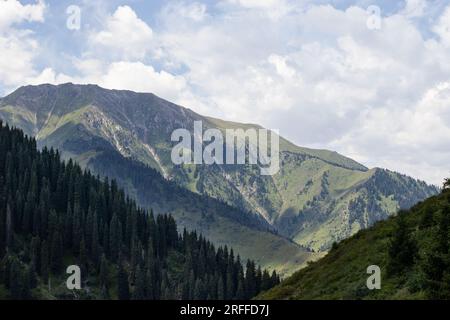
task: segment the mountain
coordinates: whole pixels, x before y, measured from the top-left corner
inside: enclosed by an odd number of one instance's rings
[[[192,118],[196,114],[171,104],[150,94],[138,94],[126,91],[110,91],[94,86],[63,85],[59,86],[44,85],[24,87],[5,98],[0,100],[0,117],[10,124],[21,128],[27,135],[36,137],[39,147],[50,146],[59,149],[63,159],[74,159],[84,168],[88,168],[97,174],[116,179],[119,185],[143,207],[152,208],[157,214],[170,212],[176,219],[180,232],[184,228],[200,232],[217,246],[229,245],[244,259],[252,259],[264,267],[278,270],[281,274],[286,275],[306,264],[308,260],[314,259],[321,255],[309,251],[283,236],[278,235],[270,224],[264,219],[246,209],[232,207],[224,202],[198,193],[192,192],[176,183],[163,178],[164,171],[158,165],[163,161],[152,151],[154,147],[137,139],[136,132],[130,133],[125,127],[134,123],[133,130],[141,130],[163,135],[170,126],[174,127],[185,117],[177,113],[182,112]],[[155,122],[148,123],[148,130],[143,124],[147,116]],[[156,130],[151,126],[158,126]]]
[[[65,163],[60,161],[59,153],[45,148],[39,152],[36,147],[36,141],[23,135],[22,131],[5,127],[0,120],[0,299],[156,299],[200,299],[248,299],[278,283],[279,278],[275,271],[270,275],[267,270],[262,270],[252,261],[248,260],[244,266],[233,250],[226,247],[217,249],[201,235],[194,232],[178,233],[175,220],[169,215],[159,215],[155,218],[153,213],[141,209],[118,188],[115,181],[102,181],[72,162]],[[80,282],[69,282],[79,286],[78,290],[69,290],[65,283],[69,276],[66,271],[70,265],[75,272],[78,266]]]
[[[105,164],[106,158],[114,158],[118,155],[159,171],[165,178],[197,194],[210,196],[241,210],[257,213],[278,233],[309,249],[325,251],[331,247],[332,243],[348,237],[380,220],[386,219],[399,209],[408,208],[417,202],[437,193],[437,188],[403,175],[379,168],[370,169],[335,152],[298,147],[280,136],[280,171],[272,176],[260,175],[257,165],[174,165],[171,159],[171,152],[174,145],[170,138],[173,131],[182,127],[193,133],[194,121],[202,121],[204,129],[217,128],[221,131],[238,128],[247,129],[260,127],[256,125],[235,123],[202,116],[190,110],[163,100],[152,94],[103,89],[94,85],[82,85],[65,84],[57,86],[47,85],[21,87],[0,101],[0,116],[10,123],[23,129],[26,133],[36,137],[40,146],[47,145],[59,148],[65,158],[72,157],[86,167],[104,170],[114,178],[120,171],[113,160]],[[120,182],[132,195],[144,192],[128,179]],[[206,233],[206,229],[194,221],[191,226]],[[214,230],[208,235],[213,241],[218,232]],[[157,208],[161,202],[156,198],[153,204]]]
[[[258,299],[421,299],[450,299],[450,190],[446,189],[438,196],[432,197],[408,210],[401,212],[396,216],[377,223],[372,227],[362,231],[334,246],[325,257],[311,264],[284,281],[278,286],[260,295]],[[369,265],[377,265],[381,271],[381,288],[373,290],[367,288],[366,281],[370,274],[366,272]]]

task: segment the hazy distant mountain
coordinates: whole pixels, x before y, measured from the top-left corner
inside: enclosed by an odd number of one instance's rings
[[[244,165],[223,166],[211,165],[191,165],[175,166],[169,157],[174,143],[169,140],[174,129],[185,128],[192,131],[194,121],[201,120],[204,128],[260,128],[256,125],[234,123],[202,116],[190,110],[163,100],[152,94],[104,89],[94,85],[81,85],[65,84],[60,86],[46,85],[22,87],[0,101],[0,117],[21,128],[28,134],[36,136],[40,145],[48,145],[60,149],[65,157],[71,157],[98,172],[118,178],[120,183],[143,204],[151,205],[162,210],[177,210],[178,203],[169,205],[173,200],[164,192],[154,192],[143,189],[140,174],[133,179],[126,172],[140,172],[142,165],[147,165],[157,170],[166,178],[195,193],[212,196],[244,211],[255,212],[281,234],[308,248],[316,249],[327,249],[333,243],[394,214],[400,208],[408,208],[418,201],[436,193],[438,188],[400,174],[377,168],[370,170],[357,162],[332,151],[301,148],[280,137],[280,172],[273,176],[261,176],[256,166]],[[200,210],[199,216],[183,213],[176,214],[179,224],[198,229],[214,241],[244,246],[249,249],[259,241],[257,237],[239,239],[245,232],[230,230],[220,221],[209,221],[205,216],[211,213]],[[280,254],[281,247],[276,250],[261,250],[258,254],[266,258],[274,254]],[[245,214],[245,219],[260,226],[265,224]],[[228,222],[235,224],[236,218],[227,218]]]

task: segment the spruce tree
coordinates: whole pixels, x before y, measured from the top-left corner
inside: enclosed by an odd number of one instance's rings
[[[242,264],[239,257],[235,261],[233,250],[226,247],[217,249],[201,235],[194,231],[190,232],[184,230],[182,236],[178,234],[174,218],[169,215],[159,215],[155,218],[152,211],[148,212],[140,208],[119,189],[115,181],[103,180],[81,168],[71,160],[62,163],[58,152],[44,147],[40,152],[36,148],[36,142],[33,138],[25,137],[20,130],[11,129],[0,124],[0,218],[0,281],[14,298],[30,298],[31,289],[39,284],[50,285],[50,273],[58,281],[63,274],[63,257],[75,262],[82,268],[82,272],[96,278],[96,287],[89,292],[83,291],[82,296],[89,298],[109,298],[110,281],[109,268],[118,268],[117,279],[114,284],[121,299],[129,297],[131,287],[134,298],[145,299],[217,299],[248,298],[246,291],[250,290],[252,296],[258,293],[266,274],[257,270],[254,262],[248,261],[245,278]],[[182,270],[172,266],[172,262],[183,266]],[[49,293],[58,295],[58,289]],[[273,283],[278,280],[276,274]]]
[[[140,266],[138,266],[136,276],[136,281],[132,297],[133,300],[144,300],[146,296],[145,287],[145,273]]]
[[[101,258],[99,280],[101,287],[106,287],[104,288],[108,289],[108,282],[109,276],[108,263],[105,255],[103,254]]]
[[[42,279],[45,284],[47,284],[49,280],[49,254],[48,245],[46,241],[45,240],[42,244],[41,249],[41,256],[40,263],[41,261],[40,270],[40,274]]]
[[[118,299],[121,300],[129,300],[130,298],[129,284],[128,280],[128,276],[124,268],[123,269],[122,263],[119,263],[118,274],[117,272],[118,294]]]
[[[62,270],[63,266],[63,246],[61,234],[57,230],[53,236],[51,247],[51,253],[50,257],[51,265],[51,269],[55,274],[59,274]]]

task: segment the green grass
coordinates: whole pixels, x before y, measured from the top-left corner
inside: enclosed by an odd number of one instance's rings
[[[309,265],[284,281],[278,286],[260,295],[258,299],[387,299],[422,299],[426,298],[424,291],[417,283],[421,275],[418,268],[418,262],[422,257],[423,253],[431,247],[431,231],[433,227],[426,229],[418,228],[426,207],[434,203],[441,203],[448,200],[442,195],[429,199],[417,205],[406,214],[406,222],[411,231],[412,237],[417,241],[419,249],[419,255],[414,266],[406,270],[403,274],[393,276],[387,274],[388,248],[398,217],[392,217],[388,220],[376,223],[373,227],[360,231],[350,238],[342,241],[323,258]],[[381,290],[367,290],[366,281],[369,275],[365,272],[370,265],[378,265],[381,269],[382,278]]]

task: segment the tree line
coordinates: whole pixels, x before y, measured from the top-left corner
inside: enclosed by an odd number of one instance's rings
[[[389,245],[388,254],[388,275],[397,277],[408,272],[410,274],[409,289],[414,292],[422,290],[429,299],[450,299],[450,179],[445,179],[441,195],[426,200],[421,206],[420,219],[417,224],[413,225],[407,219],[409,211],[400,211],[397,218],[393,235]]]
[[[54,296],[61,298],[73,298],[72,293],[54,288],[66,277],[65,268],[72,263],[81,267],[83,278],[83,290],[75,294],[75,298],[101,299],[248,299],[279,283],[280,279],[274,270],[271,274],[257,266],[254,261],[244,261],[226,246],[217,248],[201,235],[193,231],[178,232],[175,220],[169,215],[156,215],[139,207],[119,188],[114,180],[102,179],[83,169],[71,160],[63,162],[58,151],[45,148],[41,151],[37,150],[35,139],[25,136],[22,131],[5,125],[0,120],[0,281],[12,299],[44,298]]]

